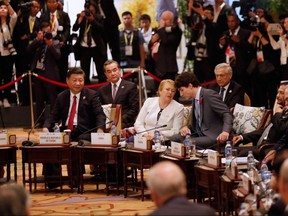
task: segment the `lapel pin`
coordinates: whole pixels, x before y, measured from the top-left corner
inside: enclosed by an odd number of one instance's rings
[[[83,100],[87,99],[86,98],[86,96],[83,96]]]
[[[121,86],[122,90],[124,87],[125,86]]]
[[[229,90],[229,93],[232,93],[232,90]]]

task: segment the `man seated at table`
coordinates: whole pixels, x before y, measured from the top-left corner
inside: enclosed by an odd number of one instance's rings
[[[184,72],[177,77],[175,83],[176,88],[179,90],[181,96],[187,99],[193,99],[192,104],[192,124],[181,128],[180,133],[171,137],[171,141],[182,142],[188,133],[191,135],[192,139],[196,141],[196,145],[201,148],[209,148],[216,147],[216,142],[219,141],[222,143],[228,140],[232,127],[232,123],[233,119],[232,115],[227,105],[223,102],[218,93],[213,90],[207,89],[202,88],[197,78],[194,73],[190,72]]]
[[[231,108],[235,107],[236,103],[240,104],[244,104],[244,91],[243,87],[236,82],[232,80],[233,73],[232,69],[230,65],[226,63],[221,63],[216,66],[214,71],[216,79],[216,82],[209,85],[208,88],[214,90],[219,93],[220,96],[226,105],[230,108]]]
[[[90,89],[84,88],[85,72],[80,68],[73,68],[66,74],[66,82],[69,88],[58,94],[54,107],[50,114],[49,118],[45,121],[43,131],[46,132],[51,131],[55,123],[62,122],[62,129],[71,129],[71,141],[77,141],[80,139],[91,140],[90,133],[93,132],[104,132],[105,127],[105,123],[106,117],[104,113],[96,91]],[[45,170],[44,175],[59,175],[59,171],[58,167],[54,164],[46,164],[45,169],[42,170]],[[48,184],[48,188],[54,188],[58,186],[57,184]],[[77,170],[72,170],[73,174]],[[72,168],[74,167],[72,164]]]
[[[149,189],[151,193],[151,197],[157,207],[158,208],[149,215],[206,215],[212,216],[217,214],[211,207],[201,204],[193,203],[188,201],[186,196],[187,192],[186,182],[186,178],[182,170],[176,164],[169,161],[162,161],[153,166],[149,171],[148,176],[146,182]]]

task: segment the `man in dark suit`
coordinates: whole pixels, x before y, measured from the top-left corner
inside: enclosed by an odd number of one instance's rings
[[[148,176],[146,182],[149,189],[151,193],[151,197],[157,207],[158,208],[148,215],[197,215],[207,215],[211,216],[216,215],[215,210],[210,207],[206,205],[194,203],[188,201],[186,195],[187,191],[186,184],[186,178],[182,170],[176,164],[169,161],[162,161],[153,166],[149,171]]]
[[[61,51],[61,58],[57,63],[59,67],[60,71],[60,78],[61,82],[65,82],[66,74],[68,70],[68,62],[69,48],[67,45],[68,40],[70,36],[70,27],[71,29],[70,19],[68,13],[65,12],[57,9],[58,7],[58,1],[60,0],[46,0],[47,11],[43,13],[42,13],[40,18],[42,22],[44,21],[52,24],[52,32],[53,38],[57,39],[60,41]]]
[[[139,99],[138,94],[137,85],[131,82],[121,79],[121,70],[118,63],[113,60],[109,60],[104,63],[104,68],[107,79],[110,83],[104,86],[99,89],[99,97],[102,104],[122,104],[122,128],[127,128],[133,126],[139,111]],[[114,90],[115,92],[114,96],[113,94]]]
[[[105,123],[106,117],[101,106],[97,93],[93,90],[88,89],[84,88],[84,84],[85,74],[83,70],[79,68],[72,68],[67,74],[66,82],[70,88],[60,93],[57,97],[55,105],[44,125],[43,128],[44,131],[51,131],[55,123],[62,122],[62,129],[66,129],[70,126],[68,125],[72,107],[74,102],[73,95],[76,96],[76,102],[77,104],[74,118],[72,120],[73,124],[72,125],[71,139],[75,141],[82,135],[89,135],[87,131],[91,130],[99,132],[103,132],[105,128]]]
[[[226,105],[230,108],[234,107],[236,103],[240,104],[244,104],[244,91],[243,87],[236,82],[232,80],[233,71],[229,64],[225,63],[221,63],[216,66],[214,71],[216,79],[216,83],[213,83],[208,86],[209,89],[212,89],[219,93],[220,96]]]
[[[160,25],[159,29],[156,32],[152,37],[150,43],[150,47],[156,42],[160,42],[158,53],[156,61],[156,68],[155,66],[156,75],[161,79],[170,79],[174,80],[176,75],[178,71],[178,67],[176,59],[176,52],[181,40],[182,32],[178,25],[174,25],[174,14],[170,11],[164,11],[161,16]]]
[[[102,16],[97,12],[97,6],[92,3],[85,3],[85,10],[82,10],[80,14],[77,15],[77,18],[73,26],[73,31],[79,31],[79,36],[76,43],[80,43],[80,64],[86,75],[86,79],[85,82],[87,85],[90,84],[90,69],[91,59],[92,57],[97,70],[98,78],[100,83],[106,81],[105,76],[103,70],[103,65],[107,58],[107,48],[104,42],[103,33],[104,29]]]
[[[114,0],[94,0],[91,2],[95,2],[98,5],[100,12],[104,19],[104,39],[106,44],[109,44],[109,47],[111,51],[112,56],[114,61],[120,62],[120,50],[119,35],[119,31],[118,27],[121,22],[117,11],[114,4]]]
[[[193,140],[195,140],[197,145],[203,148],[210,147],[216,144],[216,141],[225,142],[229,137],[232,128],[232,124],[233,118],[231,113],[229,109],[225,103],[221,99],[219,95],[214,91],[209,89],[205,89],[201,87],[199,82],[196,77],[192,72],[184,72],[176,78],[175,83],[176,88],[179,90],[181,96],[187,99],[193,99],[192,106],[192,124],[184,127],[180,130],[180,134],[172,136],[171,140],[173,141],[182,142],[187,133],[191,134]]]
[[[105,128],[105,123],[106,117],[101,106],[97,93],[93,90],[88,89],[84,87],[85,74],[83,70],[79,68],[72,68],[69,72],[68,70],[66,81],[69,87],[69,88],[58,94],[55,105],[53,109],[50,114],[49,118],[45,122],[43,128],[43,132],[52,131],[55,123],[61,122],[62,126],[61,130],[67,129],[71,129],[71,141],[77,141],[81,139],[90,140],[90,133],[93,132],[103,133]],[[46,164],[43,168],[44,172],[42,173],[47,176],[58,175],[59,171],[58,167],[54,164]],[[72,175],[75,176],[77,172],[75,169],[76,165],[72,164]],[[56,182],[56,184],[51,183],[47,185],[50,188],[54,188],[59,186]],[[71,185],[73,188],[77,184]]]
[[[222,51],[220,54],[222,61],[228,63],[232,67],[233,71],[233,80],[240,84],[244,89],[247,94],[251,96],[251,86],[250,81],[249,83],[250,78],[247,72],[247,68],[251,60],[253,55],[252,48],[251,44],[247,43],[251,33],[249,30],[244,29],[240,27],[240,21],[237,14],[234,12],[232,12],[228,14],[227,21],[229,30],[224,32],[224,36],[219,39],[220,47]]]

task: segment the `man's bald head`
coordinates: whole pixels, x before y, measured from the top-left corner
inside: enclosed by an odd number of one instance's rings
[[[164,11],[161,16],[160,25],[161,27],[165,27],[172,26],[174,22],[174,14],[170,11]]]
[[[181,195],[186,195],[187,191],[186,186],[186,178],[182,170],[174,163],[168,161],[164,161],[158,163],[151,168],[148,174],[147,183],[148,188],[150,189],[152,198],[155,203],[158,207],[162,205],[166,200],[174,196]]]

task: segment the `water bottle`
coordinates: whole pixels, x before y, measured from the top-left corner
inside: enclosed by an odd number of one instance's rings
[[[55,124],[53,128],[54,133],[60,133],[60,128],[58,123],[55,123]]]
[[[153,142],[154,140],[155,149],[160,149],[161,147],[160,137],[160,133],[159,130],[155,130],[154,133],[154,137]]]
[[[255,167],[255,163],[254,158],[252,151],[250,151],[248,152],[247,161],[247,170],[248,174],[250,177],[252,182],[253,182],[254,176],[254,172],[253,168]]]
[[[231,161],[232,157],[232,148],[231,143],[229,140],[226,142],[225,151],[225,157],[226,161],[225,165],[227,169],[228,167],[229,169]]]
[[[112,122],[111,129],[110,131],[111,135],[117,135],[117,130],[116,126],[114,122]]]
[[[191,134],[189,133],[187,133],[185,138],[184,141],[185,151],[186,149],[185,153],[186,152],[185,156],[186,158],[190,158],[190,156],[192,141]]]

